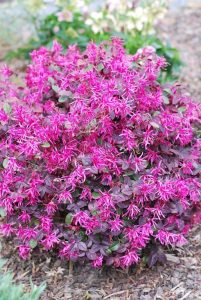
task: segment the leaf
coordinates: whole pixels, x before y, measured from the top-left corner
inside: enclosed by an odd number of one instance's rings
[[[11,108],[10,104],[6,103],[3,105],[4,112],[7,114],[10,114],[12,111],[12,106]]]
[[[96,253],[94,253],[90,251],[89,251],[85,253],[87,254],[86,255],[89,260],[95,260],[97,257]]]
[[[33,250],[37,245],[37,241],[33,239],[31,239],[29,243],[30,246]]]
[[[83,242],[79,242],[78,245],[79,250],[83,251],[87,251],[87,247],[85,243]]]
[[[66,96],[62,96],[60,97],[59,97],[58,101],[59,103],[63,103],[67,101],[68,99],[68,97]]]
[[[51,146],[49,142],[46,142],[41,145],[43,148],[49,148]]]
[[[166,105],[168,105],[170,102],[168,97],[164,96],[163,95],[163,100]]]
[[[157,262],[158,261],[158,257],[157,252],[152,251],[148,258],[148,262],[147,260],[148,265],[150,268],[154,266]]]
[[[59,87],[55,85],[52,85],[52,88],[55,92],[59,92]]]
[[[66,29],[66,34],[71,38],[77,38],[78,37],[78,33],[71,27],[68,27],[67,31]]]
[[[89,64],[85,69],[85,71],[91,71],[93,69],[93,65],[91,64]]]
[[[100,194],[97,192],[92,192],[92,195],[93,199],[97,199],[100,198]]]
[[[117,251],[118,250],[120,245],[119,242],[114,242],[110,248],[108,248],[112,251]]]
[[[68,97],[69,98],[73,98],[73,93],[71,91],[61,90],[59,93],[59,95]]]
[[[96,210],[94,210],[91,212],[92,216],[96,216],[98,213],[98,211]]]
[[[6,215],[6,212],[4,208],[2,207],[0,207],[0,215],[3,219]]]
[[[101,63],[97,66],[97,70],[100,71],[104,69],[104,65]]]
[[[69,225],[71,224],[73,219],[73,215],[70,213],[68,213],[65,218],[65,223]]]
[[[164,88],[164,92],[166,92],[168,94],[172,94],[172,93],[171,89],[167,88]]]
[[[158,124],[155,122],[150,122],[150,125],[154,128],[159,129],[160,128],[159,124]]]
[[[2,164],[5,169],[8,167],[9,160],[10,159],[6,158],[4,159]]]
[[[179,106],[178,111],[182,113],[186,111],[186,107],[182,106],[184,107],[180,107]]]

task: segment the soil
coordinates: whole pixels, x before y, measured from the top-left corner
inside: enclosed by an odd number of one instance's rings
[[[23,282],[28,289],[30,277],[35,284],[39,284],[45,280],[47,287],[40,300],[97,300],[101,299],[118,300],[185,300],[201,300],[201,249],[200,245],[201,237],[201,226],[193,229],[188,236],[189,244],[182,248],[177,249],[173,252],[168,252],[167,256],[168,260],[167,264],[154,266],[152,269],[148,269],[142,265],[138,266],[131,271],[116,270],[112,269],[100,270],[93,270],[90,265],[83,266],[74,265],[73,270],[67,263],[57,259],[53,254],[40,253],[35,252],[30,261],[21,261],[18,256],[15,248],[14,250],[12,242],[6,241],[3,242],[2,256],[7,258],[6,268],[11,269],[14,273],[16,282]],[[173,7],[167,14],[161,24],[160,34],[171,41],[172,45],[178,48],[185,65],[181,71],[180,81],[183,83],[187,90],[195,99],[199,100],[201,93],[201,25],[201,6],[198,1],[189,0],[187,7]]]

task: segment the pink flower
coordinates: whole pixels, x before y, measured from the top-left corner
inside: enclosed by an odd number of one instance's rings
[[[111,232],[119,232],[123,226],[123,224],[122,220],[118,219],[120,218],[118,216],[117,218],[109,222],[111,230]]]
[[[26,259],[27,259],[30,254],[30,252],[31,248],[28,246],[24,245],[20,245],[18,248],[19,250],[19,254],[21,258],[25,260]]]
[[[91,200],[92,198],[92,196],[90,188],[86,187],[84,187],[81,194],[80,199],[87,200]]]
[[[75,225],[80,224],[81,226],[85,226],[85,225],[90,219],[89,215],[85,212],[83,211],[81,211],[79,212],[74,215]]]
[[[179,141],[182,146],[184,146],[188,144],[192,141],[193,136],[193,132],[191,127],[184,127],[186,128],[182,128],[178,129],[178,133],[176,137],[176,140],[180,140]]]
[[[132,265],[132,264],[136,264],[138,262],[139,258],[139,257],[135,251],[129,251],[127,254],[121,257],[121,266],[124,267],[128,267]]]
[[[44,246],[46,250],[49,250],[53,248],[55,244],[58,244],[59,242],[59,240],[55,233],[50,233],[52,234],[48,234],[41,242],[43,246]]]
[[[135,204],[131,203],[128,207],[127,211],[125,215],[127,215],[132,219],[133,219],[138,215],[136,214],[140,213],[140,210]]]
[[[174,183],[170,182],[172,181],[168,181],[166,182],[158,182],[157,189],[157,193],[161,200],[166,201],[167,201],[171,199],[175,196],[175,190]]]
[[[51,231],[52,225],[52,219],[48,217],[43,216],[40,218],[41,226],[42,230],[45,232],[49,233]]]
[[[0,69],[0,73],[6,78],[8,78],[13,75],[13,71],[9,69],[9,67],[5,65],[6,66],[4,66]]]
[[[147,206],[146,210],[150,212],[154,217],[154,219],[156,219],[160,220],[165,217],[161,209],[158,207],[148,208]]]
[[[56,212],[58,208],[56,204],[52,201],[48,203],[46,207],[47,214],[51,216],[52,215]]]
[[[98,259],[97,257],[94,261],[93,259],[92,266],[96,268],[101,268],[103,263],[103,257],[101,254],[99,257],[98,255]]]
[[[0,231],[3,235],[7,237],[11,236],[14,232],[13,224],[2,224],[0,227]]]
[[[152,164],[158,160],[160,156],[159,157],[158,153],[150,149],[148,149],[147,152],[147,160],[151,162],[151,164]]]
[[[156,240],[157,238],[161,243],[161,244],[165,245],[178,246],[182,246],[187,243],[187,241],[183,236],[182,234],[177,234],[173,233],[163,230],[159,230],[156,236]]]
[[[59,195],[59,197],[58,202],[61,203],[65,203],[69,202],[72,203],[73,201],[73,199],[71,193],[68,191],[63,191],[65,192],[61,192]]]
[[[64,259],[69,259],[70,258],[72,245],[70,244],[65,244],[63,248],[61,249],[59,253],[61,257],[66,258]]]
[[[8,115],[1,109],[0,110],[0,121],[3,122],[7,122],[9,119]]]
[[[98,207],[101,209],[99,210],[106,209],[115,209],[115,206],[113,202],[112,195],[106,192],[101,192],[101,196],[97,199]]]
[[[183,173],[188,175],[192,175],[193,173],[193,171],[194,167],[192,162],[190,161],[186,161],[188,162],[184,162],[182,166]]]
[[[24,227],[23,228],[20,224],[17,232],[17,235],[20,240],[23,240],[23,242],[30,241],[32,239],[36,239],[37,235],[37,232],[35,228]]]
[[[96,217],[89,217],[89,215],[85,212],[81,211],[74,215],[74,219],[75,225],[79,224],[80,225],[84,228],[86,229],[86,234],[88,234],[92,233],[95,228],[99,227],[99,223]]]
[[[146,160],[142,158],[143,154],[139,157],[131,157],[130,161],[131,165],[131,167],[135,172],[136,173],[140,172],[142,170],[147,166],[147,162]]]
[[[131,130],[127,129],[124,129],[121,135],[119,136],[122,136],[126,147],[129,151],[130,150],[136,147],[137,147],[136,139],[134,134]]]
[[[18,218],[19,221],[23,223],[29,223],[31,220],[31,216],[25,211],[22,212],[22,213]]]

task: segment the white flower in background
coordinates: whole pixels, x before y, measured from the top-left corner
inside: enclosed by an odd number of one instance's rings
[[[135,30],[139,31],[143,31],[146,33],[153,33],[153,23],[155,23],[164,15],[165,9],[165,0],[143,0],[139,1],[127,0],[101,0],[103,1],[85,1],[85,5],[88,7],[88,11],[86,20],[86,24],[92,26],[92,30],[96,33],[98,32],[102,33],[109,30],[114,31],[122,31],[127,32],[133,34]],[[93,3],[93,7],[91,4]]]
[[[73,13],[69,10],[63,10],[65,11],[60,11],[62,12],[57,13],[58,21],[60,22],[64,21],[71,22],[73,21]]]

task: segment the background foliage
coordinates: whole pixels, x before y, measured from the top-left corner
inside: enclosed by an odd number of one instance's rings
[[[24,0],[20,5],[24,7],[24,10],[29,17],[32,25],[33,37],[26,43],[15,51],[10,51],[6,56],[7,59],[18,57],[29,59],[29,52],[42,46],[51,47],[53,40],[57,40],[66,48],[68,45],[76,43],[81,49],[85,49],[87,44],[91,40],[98,43],[113,36],[118,36],[122,38],[129,53],[133,54],[140,48],[150,45],[156,48],[158,54],[164,56],[169,64],[165,72],[164,70],[161,80],[175,80],[178,75],[181,63],[178,51],[167,42],[160,40],[157,36],[154,27],[165,13],[165,8],[164,1],[155,0],[127,1],[122,0],[110,1],[88,1],[90,0],[76,1],[28,1]]]

